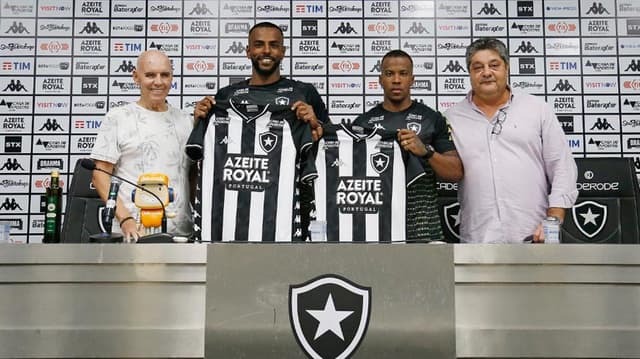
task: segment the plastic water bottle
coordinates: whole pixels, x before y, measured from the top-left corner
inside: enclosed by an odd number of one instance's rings
[[[324,221],[320,221],[312,220],[311,222],[310,220],[309,230],[311,237],[311,241],[314,242],[325,242],[326,240],[326,222]]]
[[[544,218],[543,223],[544,238],[545,243],[556,244],[560,243],[560,238],[561,234],[560,227],[560,222],[559,218],[552,216],[548,216]]]

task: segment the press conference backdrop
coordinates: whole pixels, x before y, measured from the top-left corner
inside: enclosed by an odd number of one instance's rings
[[[555,108],[575,157],[631,157],[640,171],[640,4],[635,0],[482,1],[458,0],[395,1],[305,0],[153,1],[121,0],[0,0],[0,113],[2,145],[0,157],[0,220],[12,220],[14,237],[20,241],[40,242],[44,218],[39,212],[39,195],[44,192],[51,169],[61,170],[63,185],[68,186],[71,169],[76,160],[89,154],[106,111],[137,99],[138,90],[130,76],[137,54],[150,47],[165,51],[172,59],[175,77],[169,102],[190,112],[202,94],[215,94],[218,88],[247,77],[252,66],[244,55],[248,29],[258,21],[273,21],[284,30],[288,56],[282,63],[282,73],[313,84],[324,97],[333,121],[350,120],[380,102],[383,92],[377,81],[380,57],[390,49],[401,48],[414,56],[416,81],[413,91],[414,97],[442,111],[461,100],[469,87],[463,51],[472,39],[484,36],[498,36],[509,45],[511,57],[511,79],[512,87],[542,96]]]

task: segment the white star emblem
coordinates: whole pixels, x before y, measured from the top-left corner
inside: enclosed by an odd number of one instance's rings
[[[344,337],[340,323],[346,318],[351,315],[354,311],[340,311],[336,310],[331,294],[329,294],[327,301],[323,310],[305,310],[318,321],[319,324],[314,337],[315,340],[328,331],[332,332],[337,336],[344,341]]]
[[[381,158],[379,158],[376,162],[376,166],[379,167],[384,167],[385,161]]]
[[[457,214],[452,214],[450,215],[453,220],[454,218],[454,226],[456,226],[460,224],[460,220],[459,217],[460,217],[459,213]]]
[[[266,137],[264,140],[264,142],[265,146],[270,147],[272,145],[273,141],[274,140],[270,137]]]
[[[601,215],[592,213],[591,208],[588,208],[588,211],[585,213],[578,214],[584,218],[584,222],[583,225],[585,225],[588,223],[592,223],[593,225],[597,225],[595,219]]]

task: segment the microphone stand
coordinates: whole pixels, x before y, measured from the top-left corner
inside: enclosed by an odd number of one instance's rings
[[[161,227],[161,233],[155,233],[143,236],[138,239],[137,243],[173,243],[173,236],[167,232],[167,220],[165,208],[163,201],[154,193],[143,187],[135,183],[124,178],[97,167],[93,161],[89,159],[81,159],[81,166],[86,169],[91,171],[96,170],[121,180],[126,183],[154,197],[161,205],[162,210]],[[94,236],[98,240],[109,243],[114,241],[110,240],[112,233],[102,233],[90,236],[90,241]],[[116,237],[120,235],[120,240],[114,240],[121,243],[123,238],[121,234],[115,234]]]

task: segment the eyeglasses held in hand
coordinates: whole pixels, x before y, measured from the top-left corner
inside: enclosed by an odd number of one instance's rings
[[[506,120],[506,116],[507,116],[506,112],[502,109],[500,110],[499,111],[498,116],[496,121],[493,125],[491,132],[492,135],[499,135],[502,131],[503,124]]]

